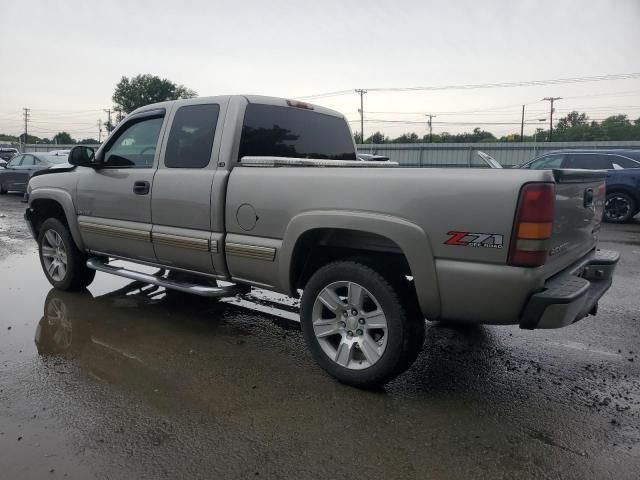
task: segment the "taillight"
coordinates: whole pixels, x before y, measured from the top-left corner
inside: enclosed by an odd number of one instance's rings
[[[514,266],[533,267],[544,265],[550,245],[550,241],[552,234],[555,209],[555,185],[551,183],[530,183],[523,186],[521,191],[514,225],[514,229],[510,247],[509,264]]]

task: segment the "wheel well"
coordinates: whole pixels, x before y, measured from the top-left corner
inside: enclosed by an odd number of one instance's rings
[[[611,188],[607,188],[606,195],[617,193],[623,193],[627,195],[633,199],[635,203],[635,208],[636,210],[640,209],[640,195],[633,191],[633,189],[619,186],[615,186]]]
[[[409,264],[400,247],[393,241],[386,237],[377,234],[356,230],[332,228],[321,228],[307,231],[299,238],[293,251],[290,274],[290,286],[294,294],[305,286],[311,275],[321,267],[331,262],[342,259],[354,257],[365,257],[386,270],[392,269],[400,274],[411,276]]]
[[[32,226],[37,236],[43,222],[49,218],[58,218],[64,225],[68,227],[68,224],[64,210],[60,203],[54,200],[48,199],[40,199],[32,201],[31,208],[33,212],[32,221]]]

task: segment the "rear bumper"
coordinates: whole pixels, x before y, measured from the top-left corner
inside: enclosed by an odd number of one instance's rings
[[[591,314],[596,315],[598,301],[611,286],[613,273],[620,257],[618,251],[594,250],[565,270],[546,281],[544,286],[544,290],[531,296],[527,303],[521,316],[520,327],[524,329],[549,328],[560,328],[571,324]]]

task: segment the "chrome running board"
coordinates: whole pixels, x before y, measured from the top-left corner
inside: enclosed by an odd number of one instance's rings
[[[219,287],[215,286],[200,285],[194,283],[178,281],[151,274],[144,273],[123,268],[109,265],[96,256],[87,260],[86,264],[88,268],[98,271],[146,283],[201,296],[218,298],[223,297],[230,297],[250,291],[250,287],[241,285],[232,285]]]

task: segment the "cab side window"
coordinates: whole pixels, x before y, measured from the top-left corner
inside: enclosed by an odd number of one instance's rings
[[[551,154],[533,161],[529,164],[528,168],[533,169],[548,169],[561,168],[564,158],[564,154]]]
[[[132,121],[116,138],[111,145],[107,147],[104,156],[104,163],[105,167],[117,168],[151,168],[153,165],[156,149],[163,121],[163,117],[153,117],[136,121]]]
[[[191,105],[180,107],[175,114],[168,139],[165,157],[165,166],[169,168],[203,168],[209,165],[220,106],[216,104],[206,104],[202,105]]]

